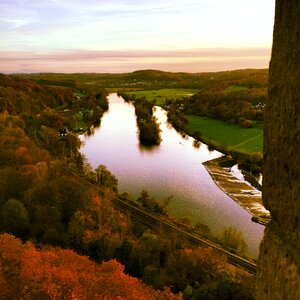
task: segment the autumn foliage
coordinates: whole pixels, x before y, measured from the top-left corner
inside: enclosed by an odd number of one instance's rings
[[[57,248],[44,248],[37,250],[32,243],[28,242],[24,244],[19,240],[12,236],[4,233],[0,238],[0,299],[140,299],[180,299],[180,296],[175,296],[167,290],[163,292],[155,291],[143,284],[138,280],[124,273],[124,267],[115,260],[104,262],[100,265],[91,261],[85,256],[81,256],[70,250],[64,250]]]
[[[137,221],[114,207],[112,199],[118,195],[117,178],[107,170],[105,166],[99,166],[94,172],[78,151],[79,141],[76,135],[59,136],[58,128],[71,122],[72,115],[79,109],[98,110],[94,108],[100,107],[102,112],[106,110],[104,96],[96,90],[80,91],[84,98],[75,100],[73,94],[68,90],[55,89],[26,80],[0,75],[0,235],[0,270],[0,299],[178,299],[166,287],[177,293],[182,292],[185,299],[221,299],[251,299],[244,297],[252,290],[247,287],[248,278],[231,270],[222,258],[208,248],[202,248],[190,250],[178,236],[151,233]],[[138,200],[143,208],[149,211],[162,213],[164,209],[157,206],[152,198],[144,192]],[[61,107],[67,107],[72,114],[59,113]],[[52,246],[68,248],[73,250],[63,250]],[[25,241],[34,241],[23,244],[17,237]],[[150,286],[161,291],[154,291]]]

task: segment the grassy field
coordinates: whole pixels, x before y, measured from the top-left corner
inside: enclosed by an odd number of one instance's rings
[[[79,130],[81,128],[84,130],[82,131],[87,131],[91,126],[92,125],[88,125],[85,121],[84,123],[83,116],[82,112],[78,112],[77,114],[76,112],[76,128],[75,126],[74,130]],[[91,112],[90,110],[86,110],[86,111]]]
[[[263,147],[263,127],[262,123],[258,123],[252,128],[243,128],[236,125],[230,125],[222,121],[199,116],[189,115],[187,117],[189,122],[188,129],[191,134],[196,131],[199,131],[202,135],[203,139],[217,146],[233,151],[237,151],[247,153],[253,153],[258,152],[262,153]]]
[[[223,93],[227,94],[229,93],[243,91],[249,90],[248,88],[240,86],[239,86],[234,85],[230,86],[223,91]]]
[[[105,90],[109,93],[116,93],[121,91],[122,92],[126,92],[124,93],[131,92],[135,92],[140,90],[144,90],[141,88],[132,88],[116,87],[105,87]]]
[[[194,89],[181,89],[177,88],[179,89],[167,89],[151,90],[147,90],[127,92],[129,94],[133,95],[133,94],[140,98],[141,97],[146,97],[148,101],[152,101],[156,100],[156,105],[160,105],[164,104],[166,99],[177,99],[190,96],[198,92],[198,90]]]

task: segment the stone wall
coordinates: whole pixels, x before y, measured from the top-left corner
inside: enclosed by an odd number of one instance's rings
[[[289,300],[300,299],[300,165],[300,0],[277,0],[273,38],[273,46],[269,72],[269,94],[265,117],[264,164],[263,200],[266,207],[271,212],[272,221],[266,230],[260,251],[256,299]]]

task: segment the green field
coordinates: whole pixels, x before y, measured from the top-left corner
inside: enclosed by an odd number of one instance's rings
[[[105,87],[105,90],[109,93],[125,92],[123,93],[135,92],[140,90],[144,90],[141,88],[132,88],[116,87]],[[133,93],[129,93],[131,94]]]
[[[230,86],[224,90],[223,89],[223,93],[227,94],[229,93],[243,91],[249,90],[248,88],[240,86],[233,85],[231,86]]]
[[[179,99],[181,98],[190,96],[198,92],[198,90],[194,89],[161,89],[157,90],[144,90],[140,91],[128,92],[127,93],[131,95],[134,95],[139,98],[144,97],[146,97],[147,100],[152,102],[156,100],[156,104],[158,105],[162,105],[164,104],[166,99]]]
[[[228,150],[232,151],[236,151],[246,153],[253,153],[257,152],[262,153],[263,147],[263,123],[258,123],[252,128],[243,128],[236,125],[230,125],[222,121],[199,116],[189,115],[187,117],[189,122],[188,127],[188,131],[192,134],[196,131],[200,132],[203,138],[203,140],[218,147]]]

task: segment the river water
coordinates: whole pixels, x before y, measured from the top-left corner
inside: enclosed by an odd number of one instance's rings
[[[231,226],[242,232],[248,247],[247,254],[257,259],[259,249],[259,244],[262,238],[264,227],[251,221],[251,215],[217,187],[202,164],[205,161],[222,156],[221,152],[209,151],[205,144],[201,144],[198,149],[193,146],[194,139],[190,137],[184,138],[173,129],[167,122],[165,111],[157,106],[154,113],[160,124],[162,140],[161,145],[149,148],[139,146],[135,114],[133,105],[126,103],[116,94],[109,94],[109,111],[104,114],[100,127],[95,129],[93,134],[80,136],[84,143],[81,150],[93,168],[97,168],[100,164],[104,164],[119,180],[119,192],[127,192],[134,197],[138,196],[142,189],[146,189],[153,198],[162,199],[172,195],[168,211],[170,215],[182,218],[187,217],[193,222],[198,222],[208,225],[213,233],[218,234],[225,228]]]

